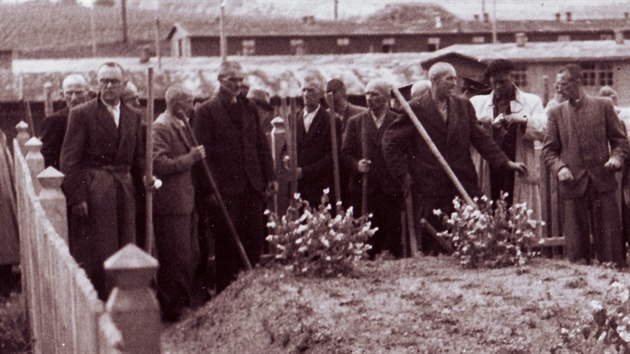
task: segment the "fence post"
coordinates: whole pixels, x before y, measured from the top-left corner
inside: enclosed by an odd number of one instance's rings
[[[155,275],[158,265],[157,260],[133,244],[128,244],[104,262],[105,269],[109,280],[113,282],[114,288],[110,295],[106,305],[106,310],[113,322],[122,334],[124,351],[132,353],[160,354],[160,315],[158,302],[150,284]]]
[[[43,155],[41,154],[42,142],[35,137],[33,137],[25,143],[25,147],[27,152],[25,159],[29,168],[33,185],[36,195],[39,195],[41,188],[41,186],[38,179],[36,177],[45,169]]]
[[[44,84],[44,96],[45,100],[44,111],[46,116],[48,116],[52,114],[54,110],[53,105],[52,92],[53,84],[49,81]]]
[[[66,203],[66,199],[61,189],[61,185],[65,175],[54,168],[50,166],[40,173],[37,177],[41,186],[41,190],[39,194],[39,200],[45,212],[59,236],[68,244],[67,210]]]
[[[289,199],[294,196],[287,197],[289,193],[289,188],[288,184],[289,180],[289,175],[283,165],[283,152],[286,147],[286,132],[284,119],[279,116],[270,121],[272,125],[271,136],[272,157],[274,161],[274,167],[279,185],[278,193],[276,194],[273,208],[275,213],[282,215],[286,210],[289,204]]]
[[[23,121],[20,121],[15,127],[17,132],[16,137],[17,140],[23,155],[27,154],[26,153],[25,143],[29,140],[30,136],[28,131],[29,127],[27,123]]]

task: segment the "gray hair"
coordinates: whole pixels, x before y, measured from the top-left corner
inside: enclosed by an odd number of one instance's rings
[[[412,98],[415,98],[421,95],[430,89],[432,85],[430,80],[420,80],[412,85],[411,89],[411,93],[410,93]]]
[[[392,86],[390,82],[384,79],[376,79],[369,81],[365,88],[365,92],[374,91],[379,92],[382,96],[389,97],[391,94]]]
[[[440,78],[446,74],[452,72],[452,73],[456,73],[456,71],[454,67],[450,63],[442,62],[437,62],[431,66],[428,72],[428,77],[431,82],[433,82]]]
[[[167,107],[172,107],[178,102],[183,99],[185,99],[193,96],[191,91],[181,86],[177,85],[172,85],[167,88],[165,95],[165,99]]]
[[[75,84],[79,84],[83,85],[86,89],[87,90],[89,85],[88,85],[87,81],[83,75],[79,74],[71,74],[64,78],[63,82],[62,83],[62,90],[65,91],[65,88],[69,85]]]

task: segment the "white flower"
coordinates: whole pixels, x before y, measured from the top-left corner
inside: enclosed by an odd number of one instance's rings
[[[322,236],[321,238],[320,236],[320,241],[326,248],[330,247],[330,243],[329,242],[326,238]]]
[[[295,193],[293,197],[295,197],[293,198],[297,200],[300,199],[300,193]]]
[[[329,194],[330,192],[330,188],[325,188],[323,191],[324,194]]]
[[[441,216],[442,215],[442,211],[439,209],[434,209],[433,211],[434,215],[439,216]]]
[[[599,311],[603,309],[603,305],[601,302],[596,300],[592,300],[589,304],[592,310],[595,311]]]

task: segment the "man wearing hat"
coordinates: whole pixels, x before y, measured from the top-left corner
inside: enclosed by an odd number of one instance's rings
[[[536,219],[540,219],[541,215],[540,186],[540,166],[535,156],[534,141],[542,141],[547,119],[541,99],[537,96],[520,90],[513,82],[511,75],[514,67],[510,60],[500,59],[490,62],[485,71],[484,75],[489,81],[492,91],[487,95],[474,96],[470,99],[475,109],[478,119],[492,134],[494,140],[511,160],[526,163],[528,175],[518,176],[512,171],[491,167],[480,159],[476,160],[481,181],[482,191],[496,201],[500,198],[501,193],[508,193],[507,204],[518,203],[525,203],[533,210]]]

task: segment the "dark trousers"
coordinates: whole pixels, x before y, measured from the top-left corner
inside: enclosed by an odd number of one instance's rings
[[[372,257],[384,251],[389,251],[394,257],[398,258],[402,257],[401,222],[402,199],[398,196],[387,195],[378,189],[368,195],[368,213],[372,214],[372,227],[378,227],[378,231],[367,241],[373,247],[368,254]],[[361,209],[361,195],[353,194],[354,208],[357,216]]]
[[[253,267],[259,262],[262,250],[264,225],[263,204],[262,196],[250,185],[244,193],[237,195],[222,196],[226,207],[250,262]],[[212,226],[212,231],[215,241],[215,261],[217,294],[225,289],[237,276],[240,271],[244,269],[237,246],[231,237],[227,226],[222,217],[219,215],[214,218],[215,221]]]
[[[164,314],[168,317],[178,317],[184,308],[190,306],[192,297],[194,276],[199,262],[199,240],[197,234],[197,213],[181,215],[154,215],[154,228],[159,268],[157,273],[158,289],[158,298]]]
[[[616,192],[598,193],[590,182],[585,193],[581,198],[564,200],[564,218],[563,227],[565,238],[565,249],[569,260],[573,262],[582,260],[590,263],[591,254],[594,252],[600,262],[613,262],[621,266],[625,266],[625,251],[620,216],[619,206],[616,199]],[[593,237],[593,248],[591,251],[590,233]]]

